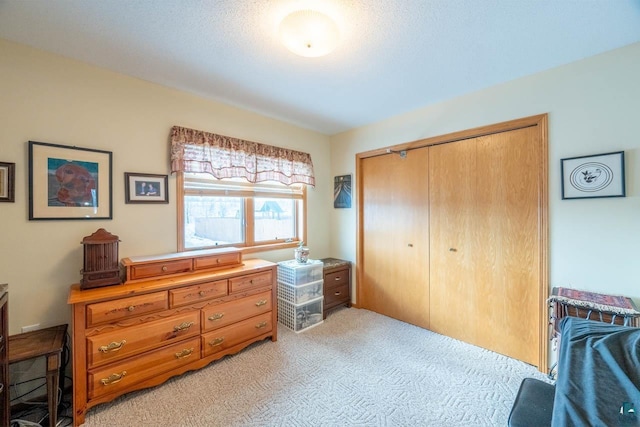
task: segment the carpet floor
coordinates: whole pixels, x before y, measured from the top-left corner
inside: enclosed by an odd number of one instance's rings
[[[533,366],[366,310],[343,308],[332,312],[322,324],[297,334],[279,325],[277,343],[268,340],[257,343],[237,354],[213,363],[206,368],[177,377],[155,388],[135,392],[89,409],[84,427],[113,426],[301,426],[506,426],[509,413],[520,383],[524,377],[547,378]]]

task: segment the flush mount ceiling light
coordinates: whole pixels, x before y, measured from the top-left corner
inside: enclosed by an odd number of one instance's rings
[[[288,49],[298,55],[306,57],[317,57],[329,54],[335,49],[339,40],[339,29],[336,23],[328,16],[320,12],[313,10],[299,10],[287,15],[280,24],[279,31],[282,42]]]

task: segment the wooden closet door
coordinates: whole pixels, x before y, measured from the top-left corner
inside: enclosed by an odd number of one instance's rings
[[[539,305],[541,241],[539,227],[541,188],[540,170],[541,156],[537,129],[530,127],[481,137],[477,140],[477,172],[478,180],[476,192],[477,220],[477,259],[476,292],[482,297],[478,301],[482,308],[483,327],[476,344],[534,365],[538,365],[540,340],[539,328],[542,321]]]
[[[532,364],[537,365],[539,360],[539,330],[541,318],[538,298],[540,286],[540,249],[539,210],[541,193],[540,188],[540,151],[535,128],[525,128],[433,147],[430,154],[431,256],[431,328],[435,331]]]
[[[429,177],[430,197],[430,290],[430,324],[433,331],[468,342],[474,342],[481,326],[477,306],[479,298],[474,283],[474,274],[477,264],[475,249],[476,245],[474,231],[476,227],[475,189],[478,178],[475,173],[476,167],[476,139],[470,139],[430,147]]]
[[[397,154],[389,154],[363,159],[361,163],[361,189],[360,212],[361,218],[362,282],[359,287],[358,306],[425,328],[429,328],[429,205],[428,182],[428,148],[407,151],[406,159]]]

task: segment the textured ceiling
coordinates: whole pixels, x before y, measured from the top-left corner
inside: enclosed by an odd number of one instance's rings
[[[330,135],[517,78],[640,41],[640,0],[235,0],[0,0],[0,38],[22,43],[139,78],[203,96]],[[328,56],[317,58],[297,57],[284,48],[277,39],[277,24],[290,10],[309,4],[337,19],[343,38],[338,48]]]

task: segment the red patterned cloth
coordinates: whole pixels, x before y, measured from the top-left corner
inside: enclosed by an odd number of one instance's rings
[[[637,311],[637,309],[633,303],[629,298],[622,296],[608,295],[585,291],[559,287],[554,289],[554,295],[576,300],[614,307]]]

